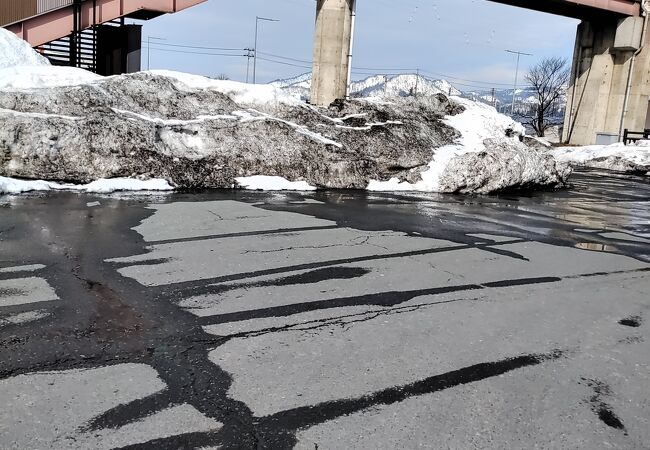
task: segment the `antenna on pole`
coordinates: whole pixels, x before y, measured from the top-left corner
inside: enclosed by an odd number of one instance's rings
[[[520,58],[522,56],[534,56],[531,54],[529,54],[521,52],[509,50],[505,50],[506,52],[517,55],[517,63],[516,67],[514,87],[513,92],[513,96],[511,113],[514,117],[516,94],[518,81],[518,77]]]

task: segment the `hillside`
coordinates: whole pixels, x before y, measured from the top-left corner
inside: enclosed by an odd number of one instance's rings
[[[402,74],[398,75],[376,75],[351,83],[351,96],[367,98],[398,97],[406,97],[414,94],[428,96],[442,93],[446,95],[458,96],[462,93],[445,80],[434,80],[414,74]],[[311,72],[296,77],[284,80],[276,80],[270,84],[283,90],[291,96],[304,100],[308,99],[311,86]]]

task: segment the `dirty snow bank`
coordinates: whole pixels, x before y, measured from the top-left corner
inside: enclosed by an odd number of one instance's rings
[[[564,147],[556,149],[552,151],[553,156],[560,162],[570,164],[574,166],[596,168],[628,173],[645,174],[650,173],[650,141],[642,140],[627,146],[622,143],[618,143],[606,146],[602,145],[598,145],[579,147]]]
[[[68,184],[63,184],[41,180],[23,180],[5,177],[0,177],[0,194],[18,194],[26,192],[39,191],[61,190],[76,191],[90,193],[110,193],[120,191],[169,191],[175,189],[165,180],[158,179],[142,180],[125,178],[107,179],[100,179],[90,183],[82,185]]]
[[[2,192],[18,192],[36,189],[70,189],[89,192],[140,189],[171,189],[170,183],[181,188],[210,188],[293,189],[336,188],[487,193],[508,188],[562,185],[568,173],[551,158],[518,141],[523,127],[486,105],[442,95],[397,99],[393,101],[340,101],[327,108],[317,108],[298,101],[274,85],[250,85],[170,71],[156,71],[103,78],[82,70],[49,66],[17,37],[4,33],[4,49],[12,55],[0,73],[0,155],[0,174],[2,178]],[[136,180],[125,181],[125,177],[157,180],[160,185],[142,185]],[[24,182],[16,179],[40,180],[44,178],[73,183],[64,185],[45,181]]]
[[[434,150],[433,158],[418,183],[401,182],[396,178],[386,181],[372,180],[367,189],[373,191],[419,191],[488,193],[515,187],[523,188],[539,186],[551,186],[563,184],[571,173],[565,165],[558,167],[553,159],[538,149],[520,143],[518,138],[526,133],[523,125],[498,112],[491,106],[454,96],[453,101],[464,108],[464,112],[446,117],[444,123],[459,131],[461,135],[457,142]]]

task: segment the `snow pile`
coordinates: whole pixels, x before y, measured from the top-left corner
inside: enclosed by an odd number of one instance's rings
[[[165,70],[154,70],[147,73],[170,78],[178,82],[177,87],[184,89],[189,89],[193,90],[200,89],[211,90],[222,93],[227,96],[236,103],[246,105],[267,105],[280,104],[293,106],[297,106],[302,103],[299,100],[284,92],[279,88],[269,84],[265,85],[249,84],[227,80],[217,80],[197,75]]]
[[[17,192],[38,189],[68,189],[105,192],[103,181],[97,186],[92,180],[127,177],[167,180],[174,186],[191,189],[244,187],[271,190],[307,190],[327,188],[488,193],[509,188],[558,185],[566,174],[557,168],[552,156],[540,153],[518,141],[524,128],[487,106],[440,94],[420,97],[396,98],[388,102],[367,99],[341,102],[328,108],[318,108],[296,101],[274,86],[255,86],[174,72],[157,71],[109,77],[71,89],[0,90],[0,155],[0,175],[11,178],[60,180],[83,186],[63,185],[39,181],[28,184],[3,178],[3,192]],[[150,186],[122,187],[105,189],[157,189]]]
[[[650,141],[642,140],[627,146],[622,143],[617,143],[610,145],[598,145],[579,147],[564,147],[553,150],[552,153],[556,160],[576,166],[586,167],[610,170],[629,173],[637,173],[641,174],[650,173]]]
[[[274,191],[311,191],[316,190],[316,187],[310,186],[306,181],[290,181],[282,177],[274,176],[252,176],[250,177],[240,177],[236,178],[237,184],[245,189],[253,190]]]
[[[4,29],[0,28],[0,90],[21,90],[38,89],[77,85],[89,83],[103,78],[97,75],[82,69],[67,67],[59,67],[51,66],[48,60],[32,49],[27,42],[19,38],[15,34]]]
[[[84,185],[64,184],[40,180],[23,180],[4,177],[0,177],[0,194],[18,194],[26,192],[37,191],[64,190],[91,193],[110,193],[118,191],[169,191],[175,189],[165,180],[158,179],[142,180],[125,178],[105,179],[100,179]]]
[[[50,64],[48,60],[33,50],[27,42],[19,38],[13,33],[3,28],[0,28],[0,69],[4,69],[16,66],[49,66]]]
[[[386,181],[372,181],[367,188],[372,191],[419,191],[450,192],[463,191],[470,183],[478,181],[478,188],[471,191],[484,192],[508,188],[510,183],[517,185],[527,185],[540,180],[534,165],[540,164],[549,165],[543,170],[550,175],[550,184],[553,184],[555,165],[543,155],[518,142],[518,137],[524,135],[525,131],[523,125],[496,111],[493,107],[461,98],[454,98],[453,101],[464,107],[464,112],[446,117],[444,122],[459,131],[461,135],[457,142],[434,150],[433,158],[426,171],[421,174],[422,180],[416,183],[401,182],[396,178]],[[489,183],[490,179],[497,180],[497,188]],[[475,181],[469,179],[473,170],[482,172],[473,174]],[[514,148],[520,151],[511,153],[507,151]],[[560,184],[563,180],[559,177],[556,184]],[[473,155],[460,159],[469,153]],[[491,163],[497,167],[487,167]],[[494,154],[488,155],[487,150]]]

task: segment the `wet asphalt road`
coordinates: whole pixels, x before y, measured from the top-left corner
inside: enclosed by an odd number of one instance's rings
[[[151,197],[128,195],[106,197],[61,193],[0,198],[0,406],[0,448],[33,449],[299,448],[304,449],[437,448],[650,448],[650,182],[645,178],[582,171],[573,177],[573,189],[554,192],[477,197],[346,192],[286,193],[225,192],[181,193]]]

